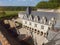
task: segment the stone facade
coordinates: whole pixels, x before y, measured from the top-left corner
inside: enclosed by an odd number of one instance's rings
[[[48,22],[46,17],[42,17],[41,20],[39,16],[37,16],[29,15],[29,16],[25,14],[21,15],[23,14],[20,15],[19,13],[19,17],[22,21],[22,27],[30,31],[28,31],[28,35],[29,35],[33,38],[34,42],[34,45],[42,45],[43,43],[47,43],[48,41],[46,37],[48,35],[48,31],[55,28],[54,27],[54,26],[56,22],[55,18],[53,16]]]

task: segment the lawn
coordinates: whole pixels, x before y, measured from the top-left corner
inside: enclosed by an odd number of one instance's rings
[[[4,11],[5,13],[0,14],[0,18],[5,17],[10,17],[18,15],[18,12],[20,11]]]
[[[5,12],[7,15],[14,14],[18,14],[19,11],[5,11]]]

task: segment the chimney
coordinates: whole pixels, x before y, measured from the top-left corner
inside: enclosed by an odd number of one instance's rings
[[[26,9],[27,15],[29,15],[31,14],[31,7],[27,7],[27,11]]]

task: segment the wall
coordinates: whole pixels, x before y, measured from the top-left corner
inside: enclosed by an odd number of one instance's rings
[[[45,34],[48,30],[49,25],[46,25],[34,22],[30,21],[26,20],[23,19],[23,25],[30,27],[34,29],[36,29],[40,31],[43,31]],[[44,26],[44,29],[41,29],[41,26]],[[35,27],[35,24],[37,24],[37,27]],[[25,24],[25,20],[27,23],[27,24]],[[29,25],[30,22],[31,22],[31,25]]]

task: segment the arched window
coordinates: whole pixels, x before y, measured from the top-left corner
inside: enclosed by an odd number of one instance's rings
[[[41,30],[41,35],[42,37],[43,33]]]
[[[41,33],[39,32],[41,31],[37,31],[37,34]]]
[[[36,33],[37,29],[36,31],[36,28],[34,32]]]

